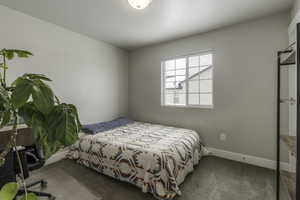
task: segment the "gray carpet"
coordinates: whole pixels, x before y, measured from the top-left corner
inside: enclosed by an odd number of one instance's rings
[[[186,181],[181,185],[182,195],[175,200],[275,200],[275,172],[270,170],[249,165],[214,157],[207,157],[202,159],[200,165],[196,167],[195,171],[187,177]],[[155,200],[150,194],[144,194],[136,187],[126,183],[118,181],[95,172],[91,170],[79,165],[72,161],[68,160],[64,160],[48,166],[40,170],[35,172],[28,182],[41,178],[45,178],[49,182],[46,191],[54,194],[58,200]]]

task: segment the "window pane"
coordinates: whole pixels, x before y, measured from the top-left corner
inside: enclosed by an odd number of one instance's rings
[[[207,71],[205,70],[212,67],[210,66],[206,66],[208,65],[204,66],[200,66],[200,71]]]
[[[201,55],[200,58],[200,64],[201,66],[206,65],[212,65],[212,54],[208,54],[204,55]]]
[[[194,75],[199,72],[199,67],[192,67],[194,68],[189,68],[189,77],[193,76]]]
[[[165,74],[166,78],[168,76],[174,76],[175,74],[175,70],[171,70],[173,71],[166,71]]]
[[[174,89],[170,90],[169,89],[165,89],[165,94],[175,94],[176,91]]]
[[[165,88],[168,89],[169,88],[170,89],[174,89],[175,87],[175,83],[177,82],[173,81],[175,82],[166,82],[165,84]]]
[[[170,105],[174,104],[174,98],[175,94],[166,94],[165,97],[165,104]]]
[[[212,94],[200,94],[200,104],[203,105],[212,105]]]
[[[166,71],[171,70],[175,70],[175,60],[170,60],[165,62],[165,67]]]
[[[182,59],[177,59],[176,62],[176,69],[185,69],[186,67],[186,59],[184,58],[180,58]]]
[[[176,92],[172,93],[166,93],[165,98],[165,104],[168,105],[185,105],[186,103],[186,94],[184,93],[179,93]]]
[[[201,54],[189,56],[188,57],[176,58],[172,60],[165,61],[164,66],[164,75],[163,77],[165,85],[163,89],[164,100],[166,105],[192,105],[196,106],[203,105],[212,105],[213,93],[212,95],[213,87],[213,66],[212,68],[213,60],[213,56],[210,52],[205,54]],[[187,95],[188,95],[189,102],[186,102]],[[188,74],[186,69],[188,63]],[[189,93],[187,94],[187,90]]]
[[[174,103],[178,105],[185,105],[186,103],[186,94],[184,93],[180,93],[182,94],[178,94],[175,96],[175,100]]]
[[[176,89],[182,89],[182,86],[181,81],[179,81],[175,83]]]
[[[185,84],[184,84],[180,81],[176,82],[175,81],[171,82],[166,82],[165,84],[165,88],[168,89],[180,89],[181,90],[185,88]]]
[[[199,81],[189,81],[189,93],[199,93]]]
[[[211,67],[210,69],[203,71],[200,75],[200,79],[212,79],[212,73],[213,71]]]
[[[198,81],[199,79],[199,74],[191,77],[190,77],[189,81]]]
[[[199,105],[199,94],[189,94],[189,104],[192,105]]]
[[[166,82],[170,82],[175,81],[175,76],[168,76],[170,77],[166,77]]]
[[[179,81],[180,82],[185,80],[187,78],[184,76],[176,76],[176,81]]]
[[[203,93],[212,92],[212,80],[200,80],[200,92]]]
[[[176,70],[176,75],[185,75],[186,74],[186,70],[184,69],[182,70]]]
[[[180,84],[182,85],[177,89],[176,88],[176,93],[180,94],[185,93],[186,93],[186,88],[184,84]]]
[[[192,56],[194,57],[189,57],[189,66],[192,67],[199,66],[199,56]]]

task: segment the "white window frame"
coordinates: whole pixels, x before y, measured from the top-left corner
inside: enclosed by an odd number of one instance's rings
[[[170,57],[162,60],[161,63],[161,106],[165,107],[192,108],[211,109],[215,108],[214,107],[214,69],[215,71],[214,57],[215,55],[213,50],[208,50],[206,51],[202,51],[185,55]],[[186,60],[186,77],[189,77],[189,57],[196,56],[206,55],[207,54],[212,54],[212,93],[211,91],[212,97],[212,104],[210,105],[195,105],[189,104],[189,81],[186,82],[186,104],[184,105],[171,105],[165,104],[165,65],[166,61],[179,59],[181,58],[185,58]]]

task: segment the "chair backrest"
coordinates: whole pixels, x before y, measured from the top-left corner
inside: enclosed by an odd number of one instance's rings
[[[22,150],[18,150],[22,165],[23,172],[24,174],[24,178],[28,178],[29,176],[29,172],[34,170],[39,169],[44,166],[45,162],[45,160],[40,152],[38,147],[36,146],[38,145],[30,145],[32,146],[27,146],[23,149]],[[18,159],[16,159],[16,154],[15,157],[15,163],[14,161],[15,172],[16,174],[20,174],[21,172],[18,161]]]
[[[25,153],[27,161],[27,164],[29,171],[32,171],[40,168],[44,166],[45,162],[45,160],[40,150],[37,145],[33,145],[31,146],[27,146],[25,149]]]

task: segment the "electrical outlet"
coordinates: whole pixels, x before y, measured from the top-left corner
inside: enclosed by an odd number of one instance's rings
[[[227,137],[228,136],[224,133],[221,133],[220,136],[220,140],[222,141],[226,141]]]

